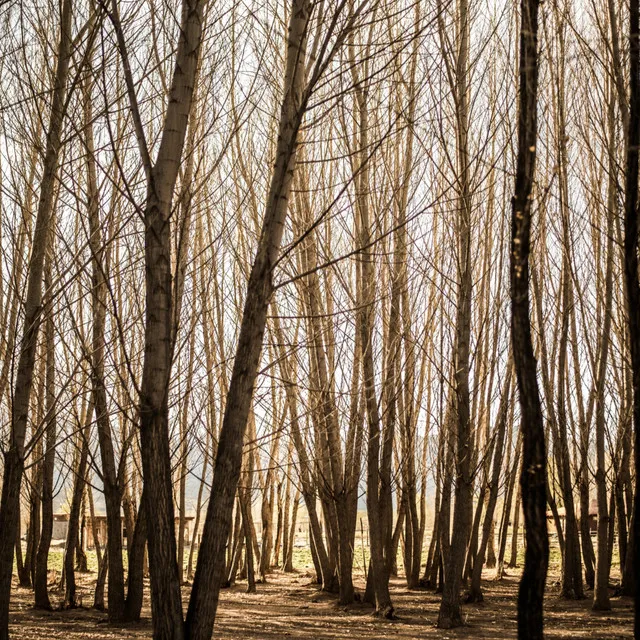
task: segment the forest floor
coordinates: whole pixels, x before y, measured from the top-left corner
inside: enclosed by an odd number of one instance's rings
[[[488,579],[483,583],[484,603],[463,606],[466,626],[453,630],[440,630],[435,627],[440,599],[439,595],[427,590],[408,590],[402,578],[392,580],[392,596],[399,618],[393,622],[375,618],[370,607],[362,604],[339,608],[334,597],[318,591],[307,571],[289,574],[277,571],[270,575],[268,584],[257,584],[258,594],[246,594],[246,583],[239,582],[234,588],[222,590],[214,639],[273,640],[283,638],[325,640],[355,637],[363,640],[390,638],[405,640],[423,638],[446,639],[464,638],[499,639],[516,638],[516,600],[519,575],[512,569],[510,575],[498,582]],[[110,640],[116,638],[127,640],[151,638],[150,608],[147,596],[140,624],[112,625],[106,622],[106,614],[89,608],[50,612],[33,610],[33,592],[16,587],[12,593],[11,610],[11,634],[14,639],[34,640],[63,638],[67,640]],[[568,601],[559,599],[558,572],[552,570],[549,575],[545,611],[545,636],[550,639],[569,639],[596,638],[610,640],[633,637],[633,604],[630,598],[612,597],[612,611],[605,613],[591,612],[592,592],[587,592],[587,600]],[[95,573],[78,575],[85,606],[91,603]],[[51,591],[52,602],[60,598],[56,591]],[[363,580],[355,580],[358,588],[364,588]],[[186,587],[184,594],[186,604],[189,591]]]

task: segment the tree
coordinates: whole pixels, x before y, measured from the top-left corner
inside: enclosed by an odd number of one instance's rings
[[[632,375],[634,451],[636,469],[640,469],[640,283],[638,273],[638,192],[640,128],[640,2],[636,0],[629,0],[629,44],[630,48],[629,61],[629,112],[626,146],[625,171],[624,226],[624,276],[626,292],[626,304]],[[640,516],[640,478],[636,472],[632,521],[633,545],[633,569],[635,588],[635,636],[640,635],[640,555]]]
[[[0,640],[9,639],[8,623],[14,548],[19,524],[19,508],[21,483],[24,469],[24,447],[39,330],[42,320],[42,285],[45,256],[51,225],[58,160],[62,142],[62,127],[67,101],[69,66],[72,53],[72,0],[64,0],[61,6],[59,46],[57,52],[57,64],[46,141],[46,151],[33,239],[33,250],[29,261],[20,354],[15,380],[11,416],[11,438],[8,451],[6,451],[0,507]]]
[[[518,115],[518,140],[515,191],[512,200],[512,235],[510,272],[512,315],[511,323],[513,355],[520,401],[522,441],[522,469],[520,479],[526,538],[525,565],[518,594],[518,638],[543,639],[543,599],[549,556],[549,543],[546,520],[547,486],[545,437],[531,332],[529,292],[529,257],[531,245],[532,208],[537,138],[538,44],[538,0],[521,0]]]
[[[140,390],[140,427],[141,449],[147,504],[154,504],[154,526],[148,528],[154,631],[154,639],[177,639],[183,638],[183,618],[177,558],[169,444],[168,405],[168,392],[174,348],[174,304],[171,239],[171,218],[172,202],[190,115],[202,35],[204,0],[183,0],[182,5],[181,27],[167,108],[156,160],[152,161],[141,118],[124,35],[119,17],[117,0],[112,0],[110,17],[114,25],[123,65],[128,95],[146,180],[146,200],[144,208],[145,240],[145,267],[146,319],[143,375]]]
[[[294,0],[291,9],[285,70],[284,93],[281,112],[275,165],[273,170],[259,244],[249,278],[233,370],[230,381],[214,469],[211,492],[186,620],[186,637],[190,640],[208,640],[212,633],[224,565],[224,550],[230,530],[233,503],[241,469],[243,439],[246,428],[266,323],[267,308],[273,290],[272,277],[283,232],[289,194],[294,168],[298,135],[309,94],[305,92],[304,77],[306,63],[305,52],[312,5],[306,0]]]

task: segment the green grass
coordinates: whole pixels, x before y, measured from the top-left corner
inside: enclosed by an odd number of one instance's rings
[[[364,574],[369,561],[369,550],[365,542],[364,547],[360,539],[359,530],[356,534],[353,561],[354,574]],[[314,567],[310,547],[293,547],[293,564],[295,571],[310,572],[314,571]],[[62,548],[57,547],[50,550],[48,567],[50,571],[56,571],[59,577],[62,573],[63,568],[64,552]],[[549,566],[550,570],[557,571],[561,570],[561,556],[556,536],[552,536],[550,540],[550,557]],[[88,570],[93,573],[97,573],[98,567],[97,556],[94,548],[86,551]],[[522,568],[524,564],[524,541],[520,535],[517,559],[518,567]],[[618,548],[615,544],[612,562],[612,569],[617,569],[619,565]],[[422,556],[422,567],[424,567],[427,557],[429,540],[425,540]],[[403,562],[401,545],[398,550],[397,566],[402,572]],[[504,560],[508,561],[511,555],[510,536]],[[128,561],[127,550],[123,549],[123,564],[126,571]],[[186,570],[189,557],[189,548],[185,548],[184,565]],[[198,553],[195,549],[193,559],[194,567],[197,560]],[[14,573],[16,570],[16,565],[14,560]],[[23,558],[25,549],[23,544]],[[594,545],[596,540],[592,538]]]

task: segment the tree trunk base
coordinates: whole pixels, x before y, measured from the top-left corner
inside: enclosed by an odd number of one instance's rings
[[[478,590],[472,589],[467,594],[465,598],[465,603],[469,604],[470,603],[480,603],[484,601],[483,592],[479,588]]]
[[[594,601],[593,605],[592,606],[592,611],[597,612],[608,612],[612,610],[611,604],[610,601],[606,602],[602,602]]]
[[[451,629],[460,627],[464,625],[459,606],[442,605],[439,615],[437,626],[440,629]]]
[[[332,579],[327,581],[327,583],[322,586],[322,591],[329,593],[335,594],[339,593],[339,584],[336,576],[335,575]]]
[[[575,589],[566,589],[561,592],[561,598],[568,600],[574,600],[576,601],[585,599],[584,594],[580,594],[576,593]]]
[[[389,604],[389,605],[383,607],[376,610],[373,615],[377,617],[389,620],[396,620],[397,616],[395,615],[395,611],[393,606]]]
[[[61,610],[71,610],[75,609],[82,608],[82,603],[77,596],[72,600],[65,599],[61,605]]]

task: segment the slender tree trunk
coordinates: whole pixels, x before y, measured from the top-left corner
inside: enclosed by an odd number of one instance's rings
[[[529,283],[529,258],[531,239],[532,197],[537,141],[537,93],[538,71],[537,37],[538,31],[538,0],[521,0],[519,80],[518,147],[515,188],[512,204],[511,290],[512,316],[512,344],[521,410],[521,428],[523,436],[522,470],[520,479],[525,523],[526,546],[524,571],[520,584],[518,599],[518,635],[519,639],[538,640],[543,638],[543,601],[549,554],[546,512],[547,495],[545,434],[537,378],[537,365],[532,343],[530,316]]]
[[[613,243],[616,191],[615,128],[613,95],[611,96],[608,109],[609,161],[608,172],[607,227],[604,309],[604,321],[601,338],[596,387],[596,458],[597,462],[596,477],[597,497],[598,501],[597,558],[593,607],[594,610],[607,611],[611,609],[608,589],[609,585],[610,563],[608,544],[609,528],[613,528],[613,520],[609,515],[607,501],[607,490],[605,460],[605,389],[612,314],[614,247]]]
[[[102,466],[102,479],[104,491],[107,520],[107,546],[109,550],[108,595],[108,609],[110,621],[116,621],[122,618],[124,607],[124,573],[122,557],[121,504],[122,493],[116,465],[104,374],[105,358],[105,332],[108,286],[105,273],[104,247],[99,216],[99,200],[94,152],[93,126],[87,126],[85,133],[87,149],[87,175],[88,209],[92,271],[92,313],[93,321],[92,332],[91,371],[93,399]],[[91,95],[85,97],[85,117],[87,122],[92,123]]]
[[[472,508],[473,471],[472,464],[473,444],[470,408],[470,354],[472,299],[471,225],[471,199],[470,164],[468,142],[469,119],[468,92],[469,39],[470,35],[469,4],[467,0],[458,0],[458,33],[459,45],[455,67],[456,113],[456,144],[458,173],[457,250],[457,288],[454,355],[455,425],[455,498],[453,518],[453,529],[456,533],[452,537],[448,554],[444,556],[445,570],[444,588],[438,616],[438,627],[446,629],[463,625],[460,604],[460,593],[464,566],[472,525]]]
[[[184,636],[182,604],[177,557],[169,439],[169,412],[168,397],[175,338],[174,293],[172,273],[171,224],[172,201],[180,167],[191,110],[202,35],[204,0],[183,0],[180,33],[168,102],[156,159],[153,164],[146,142],[123,32],[118,16],[117,1],[113,0],[111,18],[115,24],[132,114],[146,178],[147,197],[144,211],[145,231],[145,289],[146,301],[144,363],[140,391],[140,432],[142,464],[148,503],[154,505],[154,522],[148,529],[148,545],[150,558],[152,615],[155,640],[181,640]]]
[[[55,352],[55,337],[52,300],[48,300],[47,317],[45,322],[46,358],[45,407],[45,420],[46,446],[43,464],[42,503],[42,529],[36,557],[36,566],[34,587],[36,608],[50,610],[51,606],[48,593],[48,560],[53,528],[53,501],[56,431]],[[51,293],[51,256],[47,256],[44,279],[45,290]]]
[[[634,450],[636,471],[632,520],[633,532],[633,569],[635,588],[635,607],[634,628],[636,637],[640,637],[640,556],[637,552],[640,542],[640,475],[637,471],[640,467],[640,285],[638,273],[638,158],[640,143],[640,0],[629,0],[629,41],[630,45],[629,64],[629,74],[630,98],[625,170],[624,233],[624,269],[632,377]],[[626,557],[625,564],[630,560]]]
[[[97,580],[94,591],[94,608],[100,611],[105,611],[104,594],[108,571],[108,567],[109,563],[108,559],[109,549],[106,545],[104,554],[102,558],[102,562],[99,563]]]
[[[64,608],[73,608],[77,606],[76,597],[75,563],[74,561],[80,536],[80,529],[82,525],[81,511],[85,485],[89,447],[89,433],[94,411],[92,396],[90,397],[84,421],[79,436],[79,453],[78,462],[75,472],[72,499],[70,509],[69,520],[64,557],[65,583],[65,591]]]
[[[128,558],[127,593],[124,605],[123,620],[129,622],[139,621],[143,602],[144,584],[144,565],[145,549],[147,538],[147,511],[144,488],[143,488],[134,529],[128,536],[127,552]]]
[[[515,504],[510,553],[509,567],[514,568],[518,566],[518,544],[520,520],[520,516],[522,505],[521,488],[518,486]]]
[[[572,293],[571,240],[569,228],[569,190],[565,104],[565,38],[566,20],[557,12],[557,4],[554,12],[556,28],[556,62],[553,66],[552,75],[552,88],[555,128],[557,172],[562,235],[562,248],[563,260],[561,282],[561,326],[558,353],[557,398],[557,437],[559,466],[558,470],[565,511],[565,541],[563,557],[562,594],[564,598],[579,599],[584,597],[578,524],[575,513],[567,421],[567,404],[565,398],[565,391],[567,375],[568,345],[572,312],[574,302]],[[543,13],[543,23],[546,31],[547,22]]]
[[[278,348],[279,364],[282,374],[290,420],[290,428],[293,441],[298,455],[300,468],[300,478],[302,486],[302,493],[308,513],[310,531],[315,552],[314,558],[317,559],[323,590],[332,591],[335,571],[330,565],[329,557],[322,539],[320,522],[317,510],[317,497],[312,483],[311,472],[311,466],[301,433],[300,428],[295,384],[292,370],[286,355],[284,338],[275,306],[273,304],[274,314],[273,312],[274,331]]]
[[[225,564],[224,553],[230,528],[233,504],[241,468],[242,448],[262,346],[269,300],[273,292],[272,269],[276,261],[283,233],[289,195],[295,164],[295,154],[299,131],[304,111],[303,96],[305,57],[304,52],[312,5],[306,0],[294,0],[290,16],[289,33],[285,67],[284,95],[280,120],[276,157],[257,253],[250,274],[234,363],[219,440],[210,497],[186,621],[186,637],[190,640],[209,640],[212,634]]]
[[[283,568],[285,572],[294,572],[293,559],[293,550],[295,542],[295,533],[297,521],[297,517],[301,494],[297,489],[293,503],[289,533],[288,550],[288,554],[283,560]]]
[[[506,425],[508,418],[510,394],[512,379],[512,368],[510,360],[506,373],[497,420],[497,438],[494,451],[492,472],[489,485],[489,493],[480,546],[473,567],[470,591],[467,601],[478,602],[483,600],[481,588],[481,580],[486,550],[489,543],[489,536],[493,534],[493,518],[498,496],[500,473],[502,466],[506,429]]]
[[[506,482],[506,491],[503,503],[503,507],[498,532],[498,554],[496,560],[496,571],[495,580],[502,580],[504,573],[504,562],[509,527],[512,508],[514,489],[516,483],[520,444],[519,439],[516,448],[513,463],[511,463],[511,448],[513,428],[513,416],[515,403],[512,403],[512,407],[509,420],[509,432],[507,438],[507,445],[508,449],[505,467]]]
[[[22,338],[19,346],[20,354],[17,367],[11,414],[11,434],[9,447],[5,454],[2,491],[0,503],[0,640],[8,640],[9,605],[16,533],[19,527],[19,512],[20,492],[24,467],[24,447],[37,344],[41,320],[42,283],[45,253],[48,242],[50,223],[53,211],[54,189],[58,165],[69,65],[71,56],[72,0],[64,0],[61,6],[60,37],[47,140],[34,235],[28,269]]]
[[[391,546],[386,539],[391,537],[391,518],[390,454],[394,431],[393,420],[383,426],[380,416],[375,386],[374,346],[373,337],[375,313],[375,264],[371,249],[371,227],[369,199],[370,182],[366,156],[369,146],[369,127],[365,80],[364,88],[356,83],[356,99],[358,118],[358,163],[354,170],[356,194],[357,239],[360,249],[360,259],[357,269],[362,297],[357,314],[356,327],[360,337],[362,353],[363,377],[366,411],[368,419],[367,471],[366,498],[370,540],[370,577],[375,599],[376,614],[392,619],[394,610],[389,589],[389,577],[391,560],[388,556]]]

